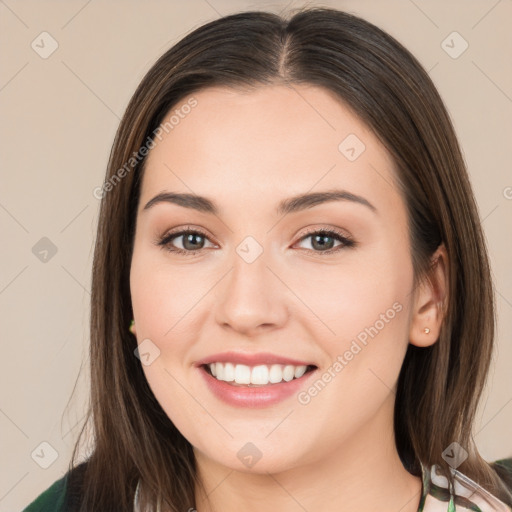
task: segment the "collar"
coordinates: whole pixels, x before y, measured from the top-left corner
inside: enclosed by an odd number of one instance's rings
[[[454,478],[454,485],[450,485],[448,479],[440,472],[440,468],[436,465],[429,467],[422,465],[422,494],[419,506],[418,512],[512,512],[511,508],[461,472],[450,467],[450,470]]]

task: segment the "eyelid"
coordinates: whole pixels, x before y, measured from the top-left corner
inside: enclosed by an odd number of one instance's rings
[[[347,231],[331,226],[320,227],[316,226],[307,229],[301,236],[294,245],[316,234],[323,234],[323,235],[339,239],[342,243],[334,248],[324,251],[316,251],[305,249],[305,250],[314,254],[323,255],[332,254],[337,252],[341,249],[346,248],[356,247],[358,244]]]
[[[161,246],[165,249],[170,243],[173,239],[178,238],[187,234],[197,234],[203,237],[216,245],[216,243],[211,240],[212,237],[204,230],[201,228],[189,225],[185,226],[176,228],[165,232],[162,236],[157,236],[154,242],[156,245]],[[203,249],[199,249],[195,251],[186,251],[182,249],[177,248],[173,248],[173,250],[168,252],[185,252],[188,254],[195,254]]]
[[[308,236],[313,234],[322,233],[332,233],[337,235],[342,238],[348,239],[352,239],[351,235],[345,230],[332,226],[314,226],[312,227],[308,227],[301,235],[299,241]]]

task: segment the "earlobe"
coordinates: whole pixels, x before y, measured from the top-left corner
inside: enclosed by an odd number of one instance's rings
[[[432,345],[438,340],[443,322],[445,317],[445,308],[448,298],[448,255],[443,243],[441,244],[432,257],[432,264],[430,275],[425,278],[416,291],[412,312],[412,316],[409,335],[409,340],[411,344],[420,347],[424,347]]]
[[[132,334],[136,335],[135,322],[133,318],[130,324],[129,329]]]

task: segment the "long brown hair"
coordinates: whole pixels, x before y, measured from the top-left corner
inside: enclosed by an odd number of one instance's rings
[[[337,10],[316,7],[297,10],[289,19],[267,12],[243,12],[218,19],[195,29],[159,58],[143,79],[128,105],[115,137],[102,195],[92,274],[90,349],[91,393],[87,420],[91,419],[95,446],[83,470],[82,510],[131,510],[137,481],[142,481],[143,500],[155,507],[159,496],[172,511],[183,511],[195,506],[194,487],[198,482],[192,447],[168,418],[151,391],[134,351],[138,344],[128,329],[132,315],[129,279],[136,215],[145,160],[138,151],[152,140],[166,113],[195,92],[214,85],[249,89],[267,84],[311,84],[326,88],[346,103],[374,132],[394,159],[398,182],[408,210],[410,245],[416,285],[429,277],[431,256],[443,241],[449,256],[449,292],[442,331],[436,343],[426,349],[409,345],[399,377],[394,418],[397,449],[405,468],[419,477],[422,465],[437,464],[451,480],[449,468],[441,453],[455,440],[470,454],[459,470],[512,506],[512,497],[491,465],[478,455],[471,432],[477,406],[485,383],[492,354],[495,327],[494,298],[487,253],[475,201],[452,123],[434,84],[416,59],[395,39],[367,21]],[[72,470],[87,422],[78,437],[70,466]]]

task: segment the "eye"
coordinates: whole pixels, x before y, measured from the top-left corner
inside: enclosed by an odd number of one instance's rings
[[[310,245],[313,251],[322,254],[330,254],[346,248],[356,247],[356,242],[352,239],[340,231],[334,229],[324,230],[317,230],[308,231],[309,232],[298,241],[301,242],[308,239],[311,239]],[[336,240],[340,242],[340,244],[336,246],[333,244]]]
[[[204,247],[204,240],[209,240],[206,234],[200,230],[196,229],[188,229],[172,233],[166,235],[157,242],[157,244],[170,252],[187,255],[194,255],[201,251]],[[181,243],[182,247],[177,247],[172,243],[176,240],[181,239],[182,239]]]

